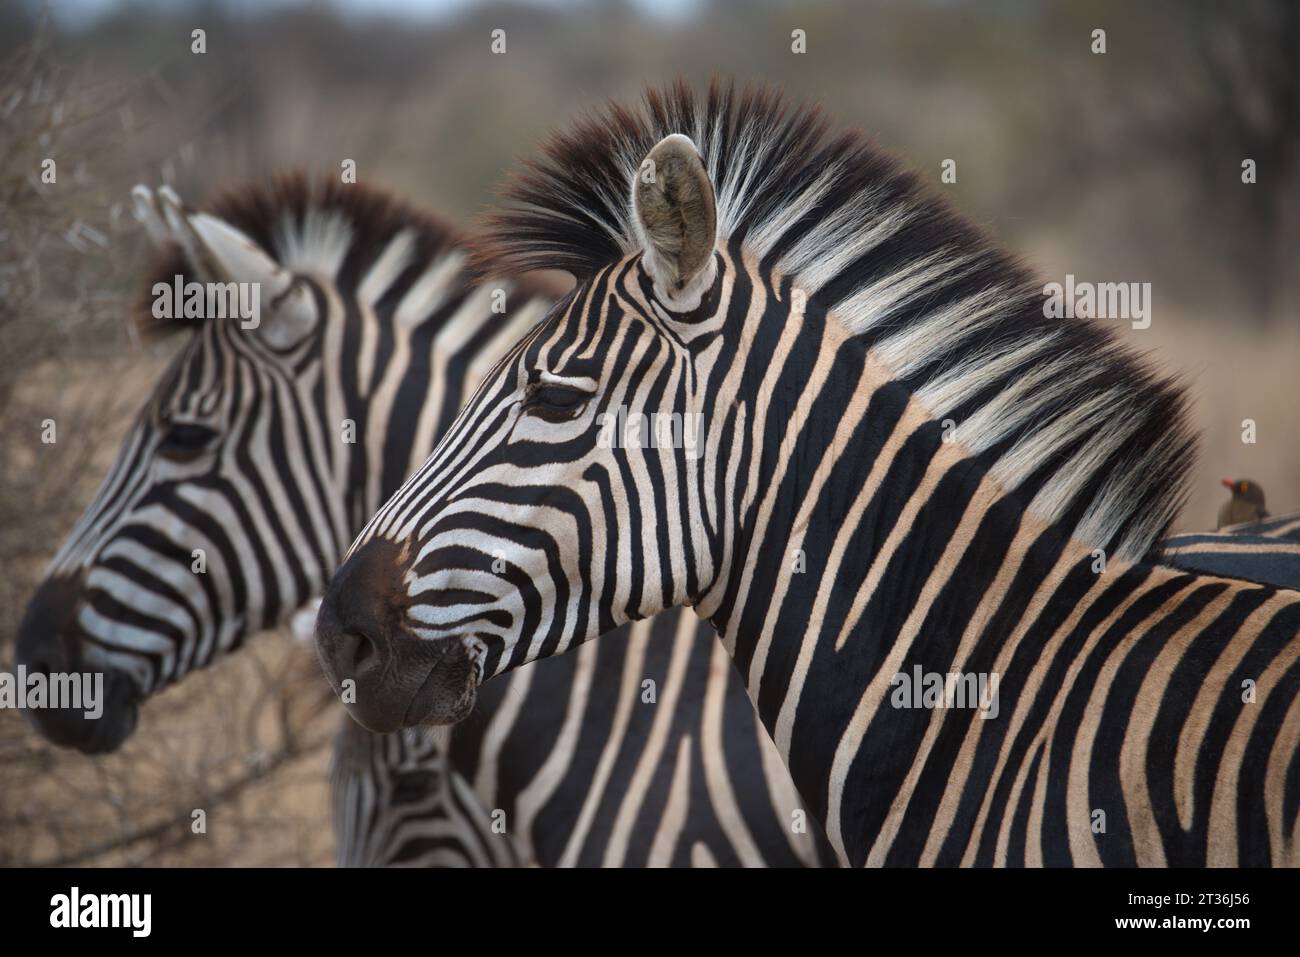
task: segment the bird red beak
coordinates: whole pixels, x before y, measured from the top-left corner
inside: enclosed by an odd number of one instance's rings
[[[1236,484],[1233,480],[1224,478],[1226,479],[1221,480],[1221,484],[1225,487],[1231,491],[1235,491]]]

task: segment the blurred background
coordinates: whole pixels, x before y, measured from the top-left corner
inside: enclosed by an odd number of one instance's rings
[[[337,174],[344,159],[356,160],[359,175],[464,222],[491,202],[494,183],[552,127],[612,95],[634,97],[644,82],[723,75],[766,80],[824,104],[838,122],[866,129],[1049,279],[1152,283],[1151,328],[1118,332],[1190,383],[1203,446],[1179,531],[1213,528],[1224,476],[1262,483],[1274,514],[1300,509],[1300,4],[1289,0],[1044,3],[946,0],[788,3],[741,0],[491,3],[403,0],[308,2],[236,0],[0,0],[0,563],[0,662],[11,661],[13,636],[32,587],[113,458],[129,419],[178,342],[139,343],[126,321],[150,254],[126,201],[133,183],[170,183],[192,205],[223,188],[291,166]],[[0,863],[325,864],[332,860],[324,769],[338,712],[326,706],[310,649],[265,636],[249,650],[153,699],[124,751],[96,761],[41,743],[15,712],[0,709]],[[208,840],[193,840],[188,823],[194,807],[208,810]],[[42,159],[57,159],[57,186],[40,183]],[[38,441],[43,419],[58,421],[57,445]],[[957,183],[939,183],[943,160],[957,160]],[[206,31],[206,54],[191,53],[192,30]],[[806,53],[792,53],[792,30],[805,31]],[[1257,183],[1242,183],[1243,160],[1255,161]],[[1256,422],[1256,443],[1242,442],[1243,419]],[[490,52],[495,29],[505,30],[505,53]],[[1105,54],[1093,53],[1095,29],[1105,29]]]

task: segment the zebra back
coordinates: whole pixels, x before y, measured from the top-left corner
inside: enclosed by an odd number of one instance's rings
[[[1160,554],[1162,560],[1176,567],[1300,591],[1300,513],[1234,526],[1214,532],[1187,533],[1171,536],[1162,543]]]

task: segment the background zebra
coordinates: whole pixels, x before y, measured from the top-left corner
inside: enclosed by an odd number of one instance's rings
[[[317,642],[333,684],[352,676],[360,691],[351,711],[374,729],[467,715],[484,679],[597,636],[628,620],[687,602],[718,627],[779,750],[843,861],[853,864],[1247,864],[1295,862],[1300,699],[1300,593],[1161,567],[1152,557],[1178,503],[1193,444],[1182,418],[1183,397],[1088,320],[1048,319],[1034,279],[854,133],[831,137],[824,119],[771,93],[714,85],[702,99],[683,86],[649,92],[642,110],[616,107],[557,136],[507,189],[507,209],[492,219],[480,260],[509,268],[566,268],[580,285],[494,369],[428,461],[370,521],[332,581],[319,613]],[[702,417],[702,455],[668,444],[611,441],[602,426],[624,405],[629,413]],[[978,689],[962,709],[905,692],[911,675],[968,674]]]
[[[153,319],[153,285],[183,280],[261,282],[265,309],[259,329],[243,330],[237,320],[190,319],[188,338],[137,418],[99,491],[56,556],[22,623],[17,660],[31,671],[104,670],[111,697],[100,721],[87,721],[79,711],[36,710],[27,715],[52,741],[93,753],[116,748],[133,730],[140,702],[239,647],[249,635],[282,623],[320,592],[345,543],[413,465],[420,463],[492,360],[539,318],[551,300],[536,287],[468,281],[462,244],[447,227],[375,190],[291,177],[229,194],[208,213],[187,212],[170,190],[136,190],[138,215],[167,253],[143,287],[139,311],[144,329],[186,327]],[[480,719],[456,730],[448,752],[430,740],[414,750],[405,738],[361,744],[348,728],[339,735],[337,814],[341,862],[448,862],[809,864],[834,861],[824,840],[796,827],[801,802],[712,632],[672,614],[652,626],[677,638],[649,642],[650,622],[625,631],[609,648],[504,682]],[[508,835],[487,831],[491,845],[477,826],[497,810],[504,812]],[[363,774],[392,761],[391,779]],[[654,682],[657,705],[644,703],[645,681]],[[409,801],[420,780],[436,789]]]
[[[1161,559],[1173,565],[1300,590],[1300,515],[1292,514],[1232,527],[1220,532],[1187,533],[1170,537],[1161,544]]]
[[[514,843],[493,830],[493,824],[472,786],[447,760],[447,742],[436,732],[413,729],[386,735],[375,735],[349,719],[343,721],[337,736],[331,766],[331,803],[339,867],[512,867],[521,864]]]

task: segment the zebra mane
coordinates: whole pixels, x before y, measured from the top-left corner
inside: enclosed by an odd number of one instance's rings
[[[581,279],[639,250],[630,210],[630,185],[639,165],[655,143],[673,132],[690,136],[701,152],[716,192],[719,243],[737,247],[808,295],[809,309],[823,308],[865,341],[937,420],[951,420],[962,445],[978,456],[1002,486],[1028,498],[1031,511],[1126,561],[1148,558],[1181,507],[1196,445],[1186,421],[1184,388],[1156,372],[1095,321],[1045,317],[1041,282],[858,131],[833,133],[819,108],[793,103],[769,87],[714,81],[702,98],[681,80],[666,88],[648,88],[639,107],[614,102],[544,141],[541,158],[526,163],[502,189],[503,209],[482,219],[470,266],[479,271],[561,269]]]
[[[448,223],[397,198],[383,189],[359,184],[343,184],[335,174],[315,177],[296,171],[226,190],[202,209],[242,230],[289,269],[311,268],[332,276],[340,288],[352,288],[398,232],[408,230],[412,236],[410,263],[423,265],[466,240]],[[134,326],[142,335],[155,336],[188,328],[186,320],[157,320],[152,314],[152,288],[156,282],[171,283],[175,274],[191,279],[193,271],[179,246],[174,244],[156,258],[133,311]]]

